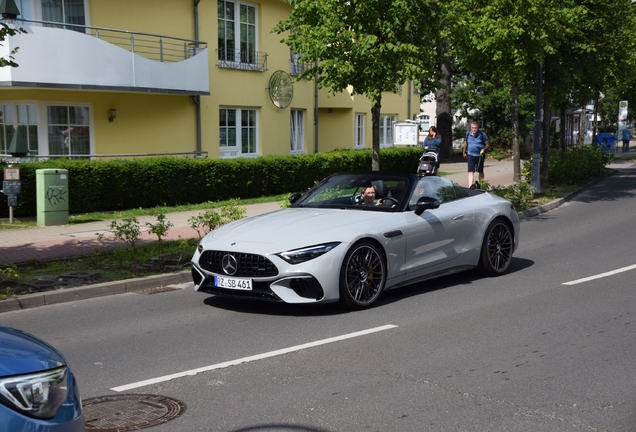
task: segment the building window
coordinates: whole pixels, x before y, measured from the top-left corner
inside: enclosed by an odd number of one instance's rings
[[[37,106],[30,104],[6,104],[0,106],[0,153],[5,154],[34,155],[38,155],[37,116]]]
[[[48,130],[48,141],[49,155],[53,157],[60,156],[81,156],[90,154],[90,114],[89,107],[85,106],[47,106]]]
[[[237,109],[221,108],[219,111],[219,120],[220,158],[229,158],[245,156],[257,156],[257,111],[254,109]]]
[[[300,154],[304,152],[304,111],[300,110],[291,110],[290,129],[290,146],[291,154]]]
[[[218,0],[218,44],[219,66],[246,69],[261,69],[261,64],[264,60],[257,51],[256,40],[257,28],[256,24],[257,12],[256,6],[248,4],[224,0]]]
[[[382,114],[380,117],[380,147],[393,147],[393,127],[396,121],[396,115],[386,115]]]
[[[86,17],[84,0],[42,0],[41,4],[42,20],[52,22],[68,24],[86,25]],[[85,32],[84,27],[64,26],[64,28],[81,32]]]
[[[355,116],[355,148],[364,148],[364,126],[365,114],[361,113],[357,113]]]
[[[301,54],[295,53],[292,51],[290,51],[290,75],[295,76],[297,76],[304,72],[306,68],[306,65],[300,61]]]

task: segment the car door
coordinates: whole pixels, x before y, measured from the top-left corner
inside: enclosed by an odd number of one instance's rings
[[[407,273],[414,277],[424,274],[432,267],[452,261],[462,253],[472,228],[474,213],[467,198],[458,199],[452,181],[438,177],[424,177],[421,181],[427,181],[426,195],[435,197],[442,202],[439,208],[425,211],[418,216],[413,209],[404,214],[406,239],[405,268]]]

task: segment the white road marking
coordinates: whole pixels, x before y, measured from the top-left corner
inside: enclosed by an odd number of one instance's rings
[[[188,376],[192,376],[204,372],[228,367],[289,353],[305,349],[327,344],[352,338],[399,327],[391,324],[382,326],[317,341],[290,347],[278,350],[229,361],[173,374],[137,382],[112,388],[109,390],[120,392],[163,382]]]
[[[633,265],[625,267],[619,269],[604,273],[597,275],[568,282],[563,283],[563,285],[573,285],[605,277],[624,272],[631,270],[636,269],[636,265]]]

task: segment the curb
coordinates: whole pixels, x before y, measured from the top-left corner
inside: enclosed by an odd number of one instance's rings
[[[560,206],[564,203],[570,200],[589,187],[617,173],[619,170],[612,170],[612,171],[592,181],[562,197],[541,206],[518,212],[518,216],[520,220],[530,217],[536,216],[540,214],[554,209]]]
[[[146,289],[175,284],[191,282],[192,278],[190,269],[176,273],[170,273],[154,275],[140,278],[108,282],[52,291],[43,293],[38,293],[28,294],[14,298],[0,301],[0,313],[19,310],[47,305],[74,301],[117,294],[136,292]]]

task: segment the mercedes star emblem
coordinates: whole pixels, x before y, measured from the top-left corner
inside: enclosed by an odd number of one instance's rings
[[[233,255],[227,254],[223,256],[222,261],[222,267],[224,271],[226,274],[231,276],[235,274],[237,274],[236,273],[238,269],[238,264],[236,259]]]

